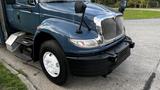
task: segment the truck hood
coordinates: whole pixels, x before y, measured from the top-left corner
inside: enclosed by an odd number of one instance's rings
[[[64,26],[63,27],[59,27],[61,31],[61,32],[65,33],[62,35],[67,35],[72,38],[81,38],[79,39],[86,38],[95,38],[98,36],[94,34],[96,33],[88,33],[87,26],[86,28],[84,24],[84,26],[83,33],[78,35],[77,35],[76,31],[79,26],[81,18],[81,14],[77,14],[76,15],[74,5],[75,7],[75,2],[66,2],[62,3],[58,2],[60,3],[40,3],[40,13],[44,15],[45,18],[44,18],[41,20],[42,22],[49,18],[55,18],[51,20],[48,21],[52,21],[54,22],[53,26],[54,25],[58,24],[58,21],[62,22],[59,24],[66,23],[62,25]],[[85,17],[85,21],[92,30],[93,32],[97,32],[95,23],[94,22],[94,17],[99,16],[105,16],[105,17],[113,15],[116,16],[117,14],[117,12],[108,7],[102,5],[90,3],[86,2],[87,8],[86,7]],[[69,24],[68,26],[68,23],[76,23],[74,24]],[[55,19],[60,19],[58,20],[53,20]],[[65,27],[65,29],[61,29],[64,27]],[[69,26],[70,25],[72,26]],[[66,29],[68,30],[65,30]],[[92,36],[94,37],[91,37]]]
[[[42,3],[41,2],[40,7],[43,9],[50,12],[47,13],[49,14],[53,14],[54,16],[56,15],[62,18],[70,19],[74,19],[72,18],[75,17],[75,20],[79,20],[80,19],[80,15],[75,13],[75,7],[74,9],[75,2],[65,2],[63,3]],[[110,8],[99,4],[95,4],[86,2],[87,7],[86,10],[85,14],[85,18],[93,21],[93,19],[95,16],[102,15],[113,14],[113,16],[116,12],[117,14],[117,12]]]

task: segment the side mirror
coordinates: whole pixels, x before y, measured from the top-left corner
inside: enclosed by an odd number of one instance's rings
[[[6,0],[6,4],[16,4],[16,0]]]
[[[85,13],[86,7],[87,7],[86,4],[85,5],[83,1],[77,1],[75,4],[75,12],[78,13]]]
[[[81,22],[80,23],[79,30],[78,28],[76,32],[80,34],[81,33],[82,33],[81,29],[83,22],[85,22],[84,19],[85,13],[85,9],[86,11],[87,5],[82,1],[76,1],[75,6],[75,12],[78,13],[82,13]],[[85,23],[85,24],[86,24],[87,23]],[[88,28],[88,25],[87,26]]]
[[[127,0],[121,0],[120,2],[120,6],[119,10],[121,13],[125,13],[124,12],[127,6]]]

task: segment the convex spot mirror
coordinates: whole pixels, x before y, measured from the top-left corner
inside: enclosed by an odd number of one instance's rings
[[[121,0],[120,2],[120,6],[119,10],[121,13],[125,13],[124,12],[127,6],[127,0]]]
[[[83,1],[76,1],[75,6],[75,12],[78,13],[84,13],[85,12],[87,5],[86,7],[86,3],[85,5]]]
[[[16,4],[16,0],[6,0],[6,4]]]

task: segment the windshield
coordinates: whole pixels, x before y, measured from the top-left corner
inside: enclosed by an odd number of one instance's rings
[[[72,1],[70,2],[77,1],[91,1],[89,0],[39,0],[39,1],[44,3],[55,2],[65,2]]]

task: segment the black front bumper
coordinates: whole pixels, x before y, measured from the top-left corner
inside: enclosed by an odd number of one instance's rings
[[[103,50],[103,54],[95,55],[96,56],[80,57],[67,57],[68,61],[69,59],[69,64],[71,73],[75,75],[86,76],[87,76],[104,75],[108,73],[113,70],[123,62],[126,58],[130,56],[130,49],[134,47],[134,44],[130,38],[126,37],[125,39],[116,45],[104,51]]]

